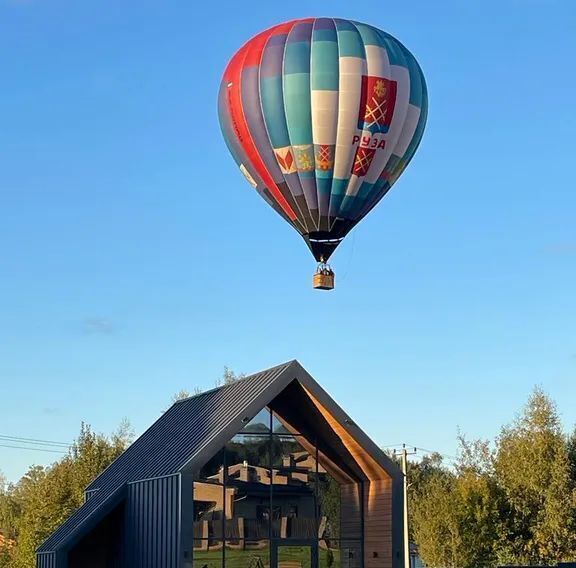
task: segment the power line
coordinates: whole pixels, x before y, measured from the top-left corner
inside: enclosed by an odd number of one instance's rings
[[[459,458],[457,456],[449,455],[437,450],[433,450],[417,446],[412,444],[406,443],[400,443],[396,444],[390,444],[381,447],[386,448],[394,449],[398,448],[402,449],[404,447],[413,448],[428,454],[437,454],[446,459],[450,461],[456,462]]]
[[[441,456],[450,460],[457,461],[460,459],[456,456],[450,455],[436,450],[432,450],[416,446],[411,446],[418,450],[422,451],[426,453],[435,453]]]
[[[7,448],[16,449],[20,449],[33,451],[37,451],[54,453],[63,454],[67,453],[66,451],[53,449],[33,447],[31,446],[18,446],[14,445],[0,444],[0,447]]]
[[[40,439],[12,436],[4,435],[0,434],[0,440],[13,442],[26,443],[32,443],[38,445],[43,445],[59,447],[69,448],[71,444],[67,443]]]

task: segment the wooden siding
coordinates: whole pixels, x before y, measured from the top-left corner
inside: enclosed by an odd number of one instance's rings
[[[365,523],[364,527],[365,559],[365,568],[392,568],[392,485],[391,480],[372,480],[366,484],[364,500]]]
[[[361,468],[368,479],[364,484],[364,552],[365,568],[392,568],[393,560],[392,529],[392,480],[385,470],[362,447],[328,410],[307,389],[307,394],[333,429],[344,443],[347,449]],[[348,495],[348,499],[352,498]]]

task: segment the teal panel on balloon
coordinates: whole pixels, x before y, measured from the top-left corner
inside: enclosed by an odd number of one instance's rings
[[[424,133],[428,111],[427,87],[421,68],[412,53],[392,35],[367,24],[339,18],[307,18],[280,24],[257,35],[241,48],[231,60],[222,79],[218,107],[221,129],[229,150],[247,180],[304,238],[316,259],[327,260],[348,232],[370,212],[395,183],[415,154]]]

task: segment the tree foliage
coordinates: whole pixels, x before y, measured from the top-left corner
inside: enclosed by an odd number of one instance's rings
[[[243,373],[236,373],[225,365],[224,367],[222,375],[216,379],[215,384],[216,387],[226,386],[244,378],[247,376]],[[183,388],[172,396],[171,402],[174,403],[184,399],[202,394],[203,390],[200,386],[195,386],[192,391]]]
[[[546,565],[576,559],[576,491],[576,434],[564,436],[555,403],[538,387],[532,394],[522,412],[512,424],[504,427],[493,444],[478,440],[470,442],[459,436],[459,458],[452,468],[445,467],[440,456],[433,456],[411,466],[409,495],[412,535],[426,564],[431,567],[462,568],[508,564]]]
[[[134,436],[128,422],[123,422],[115,433],[109,436],[94,433],[88,425],[83,424],[79,435],[67,454],[48,468],[33,465],[16,484],[10,486],[0,474],[0,568],[33,568],[35,564],[35,549],[84,502],[84,491],[87,485],[126,449]],[[246,376],[224,367],[222,376],[215,381],[217,386],[230,384]],[[196,388],[191,392],[182,390],[173,397],[173,402],[201,393],[201,389]],[[9,546],[3,543],[14,543]]]
[[[523,563],[547,563],[560,561],[569,557],[575,553],[574,520],[575,516],[573,467],[570,463],[570,445],[562,431],[560,420],[555,405],[542,390],[536,389],[530,398],[523,412],[512,425],[503,428],[498,441],[498,449],[495,459],[495,471],[497,480],[505,495],[506,510],[502,520],[499,548],[500,558],[504,561],[511,559]]]
[[[459,436],[459,458],[449,466],[439,454],[426,455],[421,461],[408,463],[408,492],[411,538],[417,544],[421,557],[430,568],[471,568],[510,564],[550,565],[576,559],[576,430],[569,435],[564,434],[555,403],[540,389],[535,389],[521,413],[512,423],[502,428],[498,437],[491,443]],[[34,549],[83,503],[85,487],[127,447],[133,435],[128,423],[123,423],[116,433],[108,437],[95,433],[84,424],[77,439],[66,455],[49,467],[32,466],[17,484],[9,484],[0,474],[0,568],[34,568]],[[319,497],[325,509],[338,509],[339,486],[327,484],[318,488]],[[229,384],[243,377],[226,368],[218,384]],[[191,393],[181,392],[176,398],[188,397]],[[337,525],[330,528],[338,534]]]
[[[240,380],[246,376],[243,372],[238,374],[233,371],[226,366],[224,366],[223,374],[216,382],[217,387],[228,385]]]
[[[35,549],[84,502],[84,488],[115,459],[129,444],[133,436],[129,423],[124,422],[112,436],[106,436],[94,433],[88,425],[83,424],[79,435],[67,454],[48,468],[33,465],[19,482],[0,490],[0,532],[15,543],[13,547],[0,549],[0,568],[33,568],[35,564]]]

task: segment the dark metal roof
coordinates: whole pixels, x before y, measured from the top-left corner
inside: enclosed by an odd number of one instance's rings
[[[289,362],[247,377],[239,381],[177,402],[168,410],[101,474],[87,487],[87,491],[93,492],[85,504],[81,507],[42,544],[38,551],[44,552],[58,549],[69,541],[78,530],[90,521],[101,518],[103,506],[112,495],[116,495],[130,482],[178,473],[190,462],[192,458],[232,424],[240,422],[253,404],[275,381],[282,377],[289,382],[292,378],[289,369],[300,366],[295,362]]]
[[[291,362],[250,376],[231,384],[177,402],[164,414],[100,475],[88,486],[87,491],[96,489],[107,493],[128,482],[163,476],[179,472],[198,450],[221,432],[237,416],[246,412],[250,403],[291,367]]]
[[[125,485],[110,493],[104,493],[96,494],[86,502],[76,511],[38,548],[37,552],[42,553],[56,551],[63,545],[74,539],[74,543],[80,537],[85,534],[118,505],[124,497],[125,491]]]
[[[292,381],[297,380],[308,389],[330,410],[332,414],[357,440],[382,466],[397,483],[401,480],[401,474],[396,466],[355,424],[296,360],[250,376],[239,381],[177,402],[167,411],[100,475],[88,487],[90,498],[64,524],[43,543],[37,552],[46,552],[68,548],[117,505],[124,497],[127,483],[177,474],[200,467],[244,426],[246,419],[250,419],[285,389]]]

